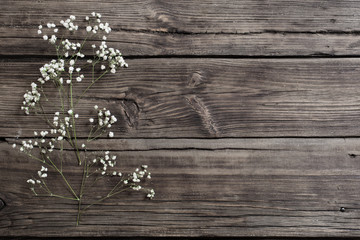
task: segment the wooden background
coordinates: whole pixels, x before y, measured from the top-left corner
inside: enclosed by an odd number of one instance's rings
[[[360,235],[360,1],[309,0],[305,1],[283,0],[253,0],[233,1],[223,0],[171,1],[159,0],[137,1],[94,0],[78,1],[27,1],[1,0],[0,23],[0,197],[0,237],[38,236],[42,237],[128,236],[135,237],[353,237]],[[153,174],[152,184],[156,190],[156,198],[151,201],[143,200],[142,194],[130,193],[110,200],[89,210],[80,227],[75,227],[76,203],[32,196],[25,181],[40,167],[11,148],[12,142],[29,138],[34,130],[44,129],[34,117],[24,115],[20,109],[23,94],[39,76],[38,68],[54,57],[54,52],[36,33],[38,24],[63,19],[71,14],[82,18],[94,11],[100,12],[113,29],[108,45],[121,49],[130,67],[98,84],[80,107],[84,118],[95,101],[107,106],[118,114],[120,120],[115,132],[116,138],[111,140],[100,140],[90,148],[95,151],[103,146],[119,154],[122,166],[130,169],[139,164],[149,164]],[[95,190],[100,194],[105,190],[100,188]]]

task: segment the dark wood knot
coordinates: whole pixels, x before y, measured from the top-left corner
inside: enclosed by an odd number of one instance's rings
[[[6,205],[4,201],[0,198],[0,210],[2,210]]]

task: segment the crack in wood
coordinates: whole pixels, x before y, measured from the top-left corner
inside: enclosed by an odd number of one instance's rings
[[[192,96],[186,96],[185,98],[189,104],[199,115],[202,120],[204,126],[210,134],[211,135],[213,135],[217,137],[221,134],[220,133],[208,109],[205,104],[201,99],[194,95],[190,95]]]

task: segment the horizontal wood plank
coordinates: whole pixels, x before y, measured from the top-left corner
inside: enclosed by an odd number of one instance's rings
[[[246,56],[317,56],[360,56],[360,43],[356,34],[339,34],[285,33],[231,34],[192,34],[170,33],[144,32],[134,32],[130,31],[114,30],[108,37],[107,41],[109,46],[120,49],[124,56],[131,57],[160,56],[229,56],[233,57]],[[36,33],[36,29],[20,27],[13,28],[0,26],[0,44],[3,46],[0,50],[0,55],[9,56],[54,56],[56,52],[53,46],[45,43],[41,36]],[[92,49],[84,49],[84,54],[89,55],[93,54]],[[79,34],[80,38],[85,35]],[[93,43],[99,44],[98,40]]]
[[[275,56],[354,55],[359,56],[359,42],[357,36],[360,30],[358,22],[359,1],[343,1],[339,2],[314,0],[303,2],[283,0],[278,0],[269,2],[249,0],[231,3],[227,1],[182,1],[169,2],[157,1],[124,1],[120,3],[111,1],[90,1],[88,5],[81,1],[45,1],[32,2],[30,6],[28,1],[3,1],[3,12],[0,18],[1,23],[0,30],[0,55],[54,55],[53,49],[42,41],[36,33],[37,25],[57,21],[73,14],[83,18],[95,9],[103,13],[105,21],[109,22],[113,27],[113,32],[110,36],[113,46],[121,49],[126,56],[190,55],[195,56],[213,55],[228,56]]]
[[[198,137],[203,138],[226,137],[252,137],[297,136],[301,137],[322,136],[360,136],[360,129],[357,122],[360,113],[358,80],[360,60],[356,59],[217,59],[198,58],[194,59],[143,59],[129,60],[129,68],[101,80],[79,104],[75,110],[80,114],[78,125],[80,136],[86,137],[90,127],[87,119],[94,115],[93,104],[110,109],[121,120],[114,126],[116,138],[173,138],[182,137],[187,138]],[[30,83],[38,78],[38,68],[50,60],[38,59],[26,61],[3,60],[0,67],[1,92],[6,93],[0,100],[0,128],[2,137],[25,137],[32,136],[33,131],[46,129],[35,116],[25,116],[20,109],[24,92],[30,88]],[[79,94],[89,83],[85,81],[76,85],[74,92]],[[56,98],[56,91],[49,89],[48,95]],[[52,109],[48,112],[52,114],[56,111]]]
[[[98,1],[94,0],[82,1],[38,1],[34,2],[6,0],[2,2],[2,13],[0,17],[0,22],[6,26],[18,26],[37,25],[41,22],[57,21],[72,14],[83,18],[95,10],[103,14],[105,20],[112,24],[113,28],[134,31],[178,32],[195,33],[241,33],[270,31],[294,31],[298,32],[319,31],[360,31],[359,18],[360,6],[358,1],[345,0],[340,2],[328,0],[313,0],[302,2],[290,0],[256,1],[250,0],[231,2],[225,0],[217,1],[212,0],[190,1],[185,0],[177,1],[165,1],[151,0],[147,1],[129,0],[120,2],[116,1]]]
[[[360,141],[354,138],[276,139],[216,139],[211,140],[199,139],[162,139],[147,141],[141,140],[113,140],[106,143],[113,152],[119,155],[119,167],[125,171],[130,170],[140,164],[148,164],[153,176],[151,183],[156,189],[156,198],[151,201],[144,200],[141,194],[134,192],[120,196],[93,207],[87,212],[80,227],[74,227],[77,206],[72,201],[33,197],[27,187],[25,180],[33,175],[40,166],[11,149],[11,139],[0,144],[1,161],[0,176],[0,198],[6,202],[6,207],[0,211],[0,236],[145,236],[149,237],[172,236],[297,236],[318,237],[330,236],[347,237],[360,235],[359,220],[359,190],[360,182],[358,154]],[[74,185],[81,178],[72,153],[67,153],[64,170],[66,175],[72,175],[71,181]],[[96,187],[93,197],[98,198],[111,187],[112,180],[103,187]],[[49,176],[54,176],[52,184],[56,190],[61,192],[61,182],[56,180],[56,174],[49,171]]]

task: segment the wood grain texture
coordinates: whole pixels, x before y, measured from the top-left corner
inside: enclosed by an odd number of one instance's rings
[[[80,115],[78,126],[83,137],[85,137],[89,128],[88,118],[93,114],[93,104],[109,108],[121,120],[114,126],[116,138],[155,138],[198,137],[202,138],[227,137],[248,137],[299,136],[303,137],[320,136],[360,136],[360,130],[357,125],[360,110],[359,105],[358,75],[360,61],[355,59],[217,59],[197,58],[199,59],[145,59],[129,60],[129,68],[100,81],[79,104],[76,110]],[[29,61],[2,61],[0,68],[1,92],[11,92],[0,99],[0,128],[2,137],[27,137],[32,136],[33,131],[44,129],[46,125],[40,125],[37,117],[24,115],[20,109],[23,94],[38,77],[38,68],[48,60],[34,59]],[[74,91],[80,93],[81,89],[88,85],[83,81]],[[50,96],[57,95],[49,90]]]
[[[113,27],[113,32],[108,39],[127,56],[187,55],[196,56],[212,55],[229,56],[278,56],[359,55],[359,41],[357,36],[360,30],[359,19],[359,1],[324,1],[314,0],[303,2],[285,0],[267,1],[239,1],[235,2],[206,0],[207,1],[160,1],[156,0],[142,1],[87,1],[88,5],[83,1],[40,1],[32,2],[30,7],[28,1],[2,1],[3,10],[0,16],[0,42],[1,46],[0,55],[54,55],[52,47],[45,44],[36,34],[38,24],[56,21],[74,14],[82,19],[95,9],[103,13],[105,21],[110,22]]]
[[[0,18],[0,238],[55,237],[126,237],[130,238],[205,237],[215,238],[230,237],[267,237],[274,239],[288,237],[360,237],[360,173],[360,130],[358,121],[360,110],[359,66],[360,0],[331,1],[255,0],[234,1],[222,0],[169,1],[161,0],[104,0],[49,0],[45,1],[1,0]],[[87,157],[99,154],[99,150],[109,150],[118,155],[118,165],[123,172],[129,172],[143,163],[149,165],[153,177],[150,182],[156,191],[156,199],[149,201],[144,199],[144,195],[137,192],[126,193],[91,208],[84,216],[81,227],[74,227],[78,207],[75,202],[33,197],[25,181],[34,175],[40,166],[12,149],[11,145],[32,136],[34,131],[47,129],[36,117],[24,115],[20,109],[24,93],[39,76],[38,69],[55,55],[52,47],[42,41],[36,33],[38,25],[66,18],[72,13],[82,19],[93,11],[103,13],[103,21],[109,22],[113,30],[108,39],[108,45],[120,49],[128,61],[130,67],[99,82],[80,103],[75,111],[81,115],[77,125],[79,142],[85,141],[94,104],[110,109],[120,120],[114,127],[115,139],[101,139],[87,145]],[[65,173],[77,190],[80,186],[81,171],[75,165],[74,153],[65,145]],[[111,178],[88,193],[89,197],[98,199],[108,192],[114,182]],[[56,193],[67,194],[55,173],[50,172],[48,180]],[[86,87],[88,79],[75,87],[76,95]],[[49,100],[57,99],[57,93],[49,87]],[[55,111],[45,108],[50,115]],[[91,54],[85,47],[84,53]]]
[[[119,155],[119,166],[125,171],[141,164],[148,164],[151,168],[153,178],[151,183],[156,186],[157,194],[153,201],[142,201],[142,195],[135,192],[112,199],[90,209],[83,219],[83,224],[77,228],[73,226],[77,206],[67,201],[33,197],[23,182],[39,168],[38,164],[13,151],[10,140],[0,144],[1,153],[0,184],[1,190],[0,197],[6,201],[7,205],[0,213],[0,236],[145,236],[310,236],[314,237],[325,236],[358,236],[360,229],[358,224],[360,216],[358,200],[360,180],[358,154],[360,141],[354,138],[316,139],[273,139],[222,139],[204,140],[200,139],[114,140],[105,143],[112,151]],[[75,166],[65,170],[67,175],[72,174],[71,182],[80,180],[80,173]],[[94,197],[98,198],[108,190],[106,186],[94,189]],[[71,166],[75,161],[70,152],[64,165]],[[54,176],[53,186],[57,186],[56,190],[61,191],[61,187]]]
[[[4,26],[19,26],[38,25],[39,21],[44,23],[63,17],[67,17],[71,14],[84,17],[95,10],[102,13],[106,20],[111,23],[114,29],[122,29],[130,31],[182,32],[189,33],[242,33],[272,31],[314,32],[321,31],[360,31],[359,18],[360,6],[358,1],[346,0],[341,2],[328,0],[312,0],[301,2],[293,0],[254,1],[250,0],[241,1],[213,0],[204,0],[190,1],[186,0],[174,1],[151,0],[145,1],[98,1],[94,0],[80,1],[72,1],[68,0],[62,1],[40,1],[32,2],[30,6],[28,1],[21,1],[3,0],[0,21]]]
[[[292,56],[360,56],[360,41],[356,34],[342,34],[336,33],[332,34],[316,33],[265,33],[243,34],[223,34],[215,33],[193,34],[148,32],[124,31],[114,29],[108,37],[108,45],[120,49],[124,56],[131,57],[160,56],[229,56],[233,57],[240,56],[250,56],[254,57],[259,56]],[[25,27],[16,27],[16,28],[0,26],[0,55],[9,56],[52,56],[56,53],[53,46],[45,43],[41,36],[38,36],[36,32],[37,26]],[[84,53],[88,55],[92,55],[92,50],[88,49],[84,49]]]

